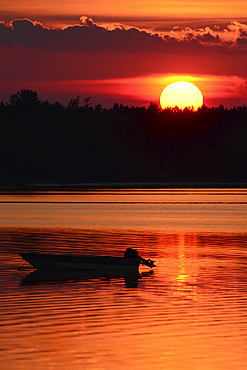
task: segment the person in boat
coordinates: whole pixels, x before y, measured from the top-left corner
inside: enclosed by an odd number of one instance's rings
[[[124,258],[140,258],[138,254],[137,250],[131,248],[127,248],[124,254]]]

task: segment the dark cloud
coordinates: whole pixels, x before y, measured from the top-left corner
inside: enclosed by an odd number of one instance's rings
[[[240,47],[245,48],[247,49],[247,37],[245,38],[239,38],[237,39],[237,43]]]
[[[58,30],[52,29],[44,26],[40,23],[31,21],[27,19],[13,21],[8,25],[0,22],[0,44],[6,47],[11,47],[17,45],[32,50],[66,52],[76,51],[106,53],[127,53],[131,54],[142,53],[182,54],[185,53],[214,53],[218,46],[219,50],[229,49],[229,44],[225,45],[221,43],[218,35],[207,32],[194,32],[191,28],[183,31],[179,30],[181,38],[177,37],[176,30],[170,35],[161,35],[152,33],[136,28],[119,27],[111,30],[98,25],[91,19],[86,17],[81,17],[82,24]],[[244,30],[236,44],[240,49],[246,49],[246,36]],[[213,49],[210,45],[214,45]]]
[[[218,44],[220,43],[220,39],[218,35],[215,36],[209,33],[207,33],[205,34],[197,37],[197,40],[200,40],[200,42],[210,44]]]

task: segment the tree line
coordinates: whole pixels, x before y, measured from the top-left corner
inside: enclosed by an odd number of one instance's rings
[[[120,182],[124,183],[217,182],[247,182],[247,107],[243,106],[227,109],[221,106],[209,108],[204,105],[196,111],[186,108],[182,110],[177,108],[161,110],[158,104],[151,102],[148,107],[130,107],[115,103],[110,109],[105,109],[99,104],[93,107],[90,101],[90,97],[84,98],[84,102],[80,106],[80,98],[71,99],[67,107],[57,102],[41,101],[36,91],[22,89],[10,97],[7,103],[1,103],[0,110],[0,179],[25,183],[111,183]]]

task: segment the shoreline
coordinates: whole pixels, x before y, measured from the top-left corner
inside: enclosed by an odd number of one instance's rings
[[[7,193],[16,192],[32,192],[43,191],[85,191],[105,189],[112,189],[117,190],[126,189],[186,189],[193,188],[198,189],[219,188],[247,188],[247,182],[236,182],[232,181],[227,182],[215,181],[198,181],[165,182],[106,182],[68,183],[20,183],[8,182],[0,181],[0,193],[7,192]]]

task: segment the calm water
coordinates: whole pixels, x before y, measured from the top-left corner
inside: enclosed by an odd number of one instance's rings
[[[246,369],[247,359],[247,189],[134,190],[129,191],[114,190],[91,192],[51,192],[23,194],[0,194],[0,370],[19,369],[144,369],[195,370]],[[141,256],[154,259],[157,266],[152,273],[142,268],[139,280],[131,281],[121,278],[84,278],[59,281],[41,279],[35,283],[29,279],[33,270],[17,255],[22,251],[49,251],[121,256],[128,246],[136,248]]]

